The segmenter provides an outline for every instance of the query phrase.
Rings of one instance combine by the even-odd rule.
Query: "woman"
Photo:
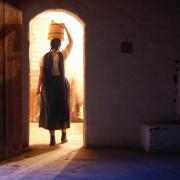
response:
[[[37,90],[37,96],[41,91],[41,104],[40,115],[39,126],[49,130],[50,134],[50,145],[56,145],[55,136],[55,130],[62,130],[61,142],[63,143],[67,142],[66,129],[70,127],[70,121],[69,98],[69,84],[65,76],[64,65],[64,61],[67,57],[73,45],[73,41],[68,29],[64,25],[68,38],[69,42],[65,49],[61,52],[59,51],[61,44],[60,39],[52,39],[50,44],[51,46],[50,52],[46,53],[40,62],[40,71]]]

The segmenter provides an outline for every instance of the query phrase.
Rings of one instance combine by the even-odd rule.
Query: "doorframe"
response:
[[[30,75],[29,77],[30,69],[30,59],[29,54],[30,38],[29,33],[30,25],[30,21],[38,15],[47,11],[59,12],[63,12],[73,17],[83,25],[83,32],[84,30],[83,37],[83,67],[84,85],[83,83],[84,89],[83,87],[84,91],[83,96],[84,96],[83,107],[83,147],[87,147],[86,138],[87,121],[86,120],[86,25],[84,21],[75,13],[71,11],[65,9],[57,8],[54,9],[52,8],[41,11],[40,11],[35,15],[27,20],[25,18],[24,22],[25,26],[25,32],[24,30],[23,37],[25,46],[23,46],[23,57],[26,57],[22,59],[26,59],[29,61],[24,61],[23,66],[24,67],[22,71],[24,77],[23,86],[25,87],[26,91],[22,93],[23,99],[23,101],[26,96],[26,102],[22,103],[28,108],[24,111],[21,112],[25,112],[21,114],[24,118],[24,122],[25,120],[26,122],[24,133],[24,135],[26,130],[28,135],[24,137],[24,147],[28,147],[29,145],[29,137],[30,133],[29,128],[29,118],[30,98]],[[28,67],[27,65],[28,63]]]

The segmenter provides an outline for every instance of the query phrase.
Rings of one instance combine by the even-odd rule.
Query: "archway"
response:
[[[74,133],[79,127],[82,131],[82,124],[76,122],[83,122],[83,117],[84,117],[83,113],[84,95],[84,75],[83,77],[84,71],[84,33],[85,25],[83,21],[77,16],[71,12],[59,9],[60,10],[48,10],[41,13],[36,16],[30,21],[29,32],[29,40],[30,44],[29,48],[30,82],[30,108],[29,121],[37,122],[38,118],[38,112],[39,114],[38,105],[38,99],[35,95],[39,70],[39,61],[42,56],[49,50],[49,40],[47,39],[48,29],[50,23],[52,19],[56,22],[61,22],[65,23],[69,30],[72,35],[74,43],[72,50],[67,60],[65,65],[66,71],[66,75],[70,83],[71,87],[71,116],[74,123],[75,121],[77,125],[73,124]],[[34,143],[38,143],[38,138],[34,139],[32,135],[33,135],[36,127],[37,130],[37,123],[36,123],[35,127],[31,122],[30,134],[32,130],[34,132],[30,136],[30,144]],[[78,135],[75,140],[82,141],[83,134],[81,130],[81,138],[78,130]],[[65,35],[65,40],[62,44],[62,50],[66,46],[67,42],[67,38]],[[41,139],[41,143],[47,141],[48,143],[48,139]],[[47,136],[48,132],[40,131]]]

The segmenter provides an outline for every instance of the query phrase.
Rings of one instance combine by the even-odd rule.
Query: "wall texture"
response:
[[[176,97],[175,86],[173,80],[173,76],[175,72],[175,60],[179,59],[180,39],[180,24],[178,23],[180,19],[180,8],[178,0],[157,1],[151,0],[121,0],[65,0],[60,1],[54,0],[49,1],[37,0],[28,0],[20,2],[23,9],[24,39],[23,38],[24,46],[24,58],[23,65],[24,81],[23,86],[24,90],[28,88],[28,22],[36,15],[47,9],[59,8],[71,11],[79,16],[86,23],[85,44],[85,139],[85,144],[90,147],[101,146],[119,146],[140,147],[140,124],[143,122],[156,121],[162,121],[167,119],[174,120],[176,113],[176,103],[174,100]],[[131,53],[121,53],[121,45],[123,41],[127,41],[132,42],[133,48]],[[26,112],[28,112],[27,108],[28,102],[24,102],[24,119],[27,118]],[[28,92],[24,91],[23,98],[28,97]]]

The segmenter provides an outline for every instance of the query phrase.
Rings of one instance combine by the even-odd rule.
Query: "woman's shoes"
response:
[[[64,132],[62,132],[61,141],[62,144],[68,142],[66,135],[66,133]],[[56,145],[55,136],[51,135],[50,138],[50,146],[52,146]]]
[[[68,142],[66,135],[66,133],[64,132],[62,132],[61,141],[61,143],[65,143]]]
[[[50,145],[53,146],[56,144],[55,138],[56,137],[51,135],[50,138]]]

